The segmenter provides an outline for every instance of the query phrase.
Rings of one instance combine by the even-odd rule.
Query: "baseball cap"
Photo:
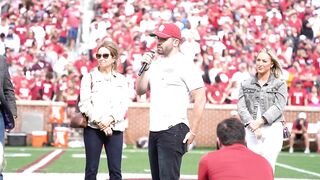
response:
[[[304,112],[300,112],[298,115],[298,119],[306,119],[307,118],[307,114]]]
[[[168,24],[163,24],[158,27],[154,32],[149,35],[152,36],[157,36],[161,38],[169,38],[173,37],[174,38],[181,39],[181,33],[180,28],[176,25],[172,23],[166,23]]]

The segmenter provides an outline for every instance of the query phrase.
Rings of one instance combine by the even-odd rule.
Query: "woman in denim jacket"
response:
[[[239,94],[238,106],[238,110],[241,120],[246,128],[246,139],[248,148],[261,155],[267,159],[274,170],[277,157],[281,150],[283,142],[283,127],[281,122],[283,118],[283,111],[287,102],[288,95],[286,82],[280,78],[282,71],[281,66],[274,52],[268,48],[264,48],[259,52],[255,62],[256,62],[256,75],[242,82]]]
[[[98,172],[99,162],[102,149],[104,147],[107,157],[110,180],[122,180],[121,169],[121,164],[123,140],[123,131],[125,130],[126,124],[124,117],[128,108],[129,98],[128,84],[124,76],[116,71],[119,56],[118,49],[114,43],[109,41],[106,41],[98,46],[98,50],[96,54],[96,58],[98,62],[98,67],[91,72],[83,76],[81,82],[79,107],[80,111],[88,116],[88,127],[84,129],[83,135],[84,139],[86,157],[85,180],[96,180],[96,176]]]

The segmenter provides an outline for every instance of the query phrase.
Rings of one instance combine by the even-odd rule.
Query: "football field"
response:
[[[84,148],[69,148],[65,149],[48,147],[41,148],[25,147],[6,147],[6,153],[5,157],[7,162],[4,172],[6,179],[28,179],[33,180],[40,179],[44,179],[48,180],[53,179],[58,179],[62,180],[67,179],[83,179],[84,166],[85,162]],[[297,152],[290,154],[286,152],[282,152],[278,159],[275,175],[276,179],[320,179],[320,154],[314,153],[308,154],[304,154],[301,152]],[[147,150],[143,149],[136,149],[132,147],[123,150],[122,172],[123,171],[123,179],[150,179],[150,172],[147,153]],[[181,179],[187,180],[197,179],[198,162],[203,155],[212,149],[194,149],[186,154],[184,157],[181,172]],[[103,151],[101,158],[98,179],[108,179],[107,171],[106,158]]]

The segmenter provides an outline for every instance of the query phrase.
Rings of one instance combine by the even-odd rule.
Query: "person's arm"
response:
[[[149,81],[149,73],[148,69],[150,68],[151,61],[152,61],[155,55],[153,52],[147,52],[149,53],[145,53],[142,58],[141,63],[146,63],[148,64],[144,72],[139,76],[138,77],[136,83],[137,84],[136,91],[138,96],[145,94],[147,92]]]
[[[302,129],[301,127],[302,134],[308,133],[307,132],[308,126],[308,122],[305,120],[302,120],[302,122],[300,122],[301,124]]]
[[[251,115],[248,110],[245,100],[244,87],[243,87],[244,85],[242,81],[239,92],[239,96],[237,106],[238,111],[240,118],[240,119],[244,125],[246,125],[250,123],[250,122],[254,120],[253,119]]]
[[[183,142],[186,143],[191,144],[193,141],[195,137],[198,130],[198,127],[200,123],[206,102],[205,92],[205,88],[203,87],[196,89],[191,91],[191,94],[194,101],[192,113],[190,119],[192,123],[190,127],[190,131],[187,133],[185,138]]]
[[[281,116],[282,116],[283,111],[287,103],[288,96],[287,87],[285,81],[282,81],[277,90],[275,94],[275,101],[273,105],[264,113],[260,119],[258,119],[252,123],[250,123],[250,126],[253,131],[254,131],[259,128],[265,124],[272,124],[275,120]]]
[[[1,55],[0,63],[1,63],[0,67],[1,71],[4,71],[3,92],[4,92],[5,100],[6,100],[10,110],[14,118],[18,117],[17,116],[17,114],[16,99],[15,94],[13,86],[10,75],[8,70],[8,66],[6,61],[4,57],[2,56]]]
[[[266,123],[271,124],[278,118],[282,116],[283,112],[284,109],[287,103],[288,97],[288,93],[287,89],[288,89],[287,85],[285,81],[281,81],[280,84],[275,93],[275,101],[273,105],[262,115],[263,119],[262,118],[261,123]]]
[[[142,95],[146,93],[148,88],[149,81],[149,77],[148,76],[149,72],[147,71],[145,71],[142,75],[137,78],[136,83],[137,87],[136,88],[137,95],[141,96]]]
[[[92,76],[89,72],[88,74],[84,75],[81,80],[80,91],[80,100],[78,104],[80,112],[84,113],[85,115],[89,117],[89,121],[93,120],[97,120],[97,117],[93,117],[98,113],[93,113],[94,110],[93,105],[91,101],[92,81]]]
[[[207,94],[207,98],[209,103],[214,104],[218,104],[218,102],[214,100],[213,96],[212,98],[212,93],[209,91]]]

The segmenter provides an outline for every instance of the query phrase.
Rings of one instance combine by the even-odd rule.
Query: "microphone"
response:
[[[148,65],[148,63],[144,62],[143,62],[142,66],[139,71],[138,74],[140,77],[141,75],[145,70]],[[156,51],[154,49],[150,51],[151,57],[152,59],[155,55]]]

